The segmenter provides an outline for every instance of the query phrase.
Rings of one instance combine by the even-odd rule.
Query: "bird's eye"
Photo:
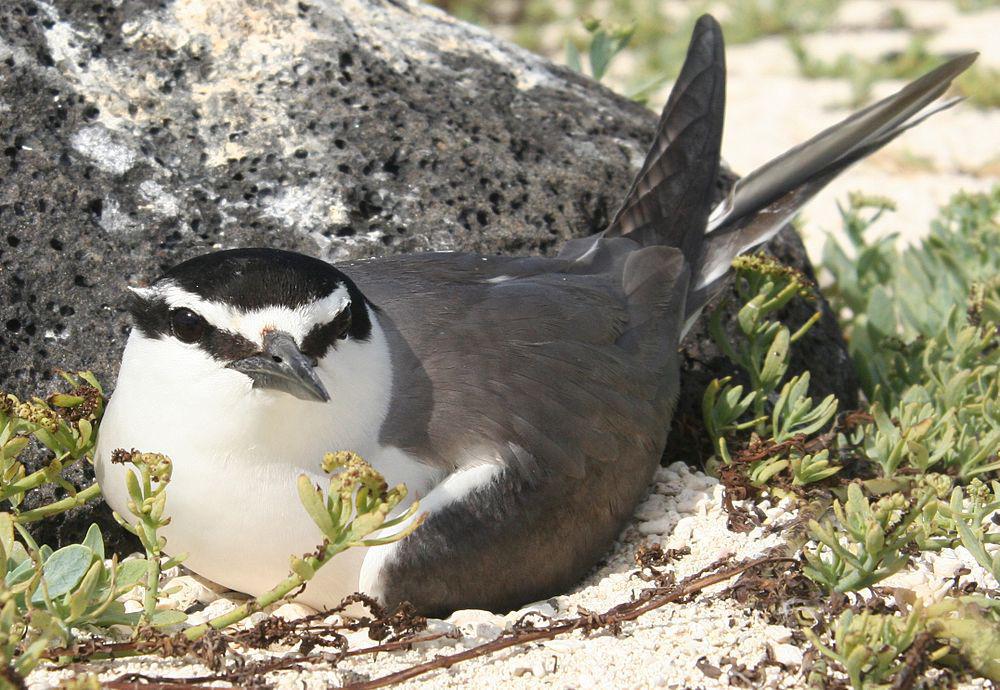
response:
[[[171,311],[171,327],[173,335],[184,343],[194,343],[201,339],[206,329],[206,322],[202,317],[190,309],[184,308],[181,308]]]

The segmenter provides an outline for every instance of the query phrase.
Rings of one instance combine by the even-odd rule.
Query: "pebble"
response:
[[[369,635],[368,630],[346,631],[340,631],[346,638],[349,649],[359,649],[368,647],[378,643],[372,640]]]
[[[774,523],[779,518],[785,514],[785,509],[779,506],[764,509],[764,513],[766,517],[765,523],[770,524]]]
[[[679,477],[683,477],[687,481],[692,477],[693,473],[686,463],[679,461],[677,461],[672,463],[665,468],[667,471],[675,473]]]
[[[462,636],[461,631],[457,626],[446,621],[435,619],[429,619],[427,623],[427,627],[420,635],[440,634],[444,636],[435,639],[416,643],[413,645],[415,649],[431,649],[454,645]]]
[[[536,614],[534,617],[535,622],[538,622],[539,617],[544,618],[552,618],[556,616],[558,612],[555,606],[548,601],[541,601],[527,605],[516,611],[510,613],[505,616],[505,620],[511,624],[515,623],[528,614]]]
[[[939,578],[948,579],[955,577],[959,569],[963,567],[962,561],[956,558],[937,557],[933,559],[932,564],[934,575]]]
[[[549,670],[543,659],[534,659],[527,663],[521,663],[514,666],[511,672],[515,677],[521,677],[530,674],[537,678],[541,678],[549,674]]]
[[[789,644],[769,643],[770,650],[775,661],[787,667],[801,667],[803,660],[803,650],[795,645]]]
[[[680,480],[680,476],[668,468],[661,468],[655,476],[655,481],[669,485],[677,484]]]
[[[237,603],[225,598],[220,598],[209,604],[202,610],[191,614],[188,618],[188,623],[192,625],[197,625],[208,621],[218,616],[222,615],[231,611],[237,607]]]
[[[657,519],[662,516],[666,508],[668,502],[666,497],[656,493],[650,495],[648,499],[641,504],[636,510],[635,517],[640,520],[650,520]]]
[[[691,516],[687,516],[679,520],[673,530],[671,537],[672,542],[677,543],[686,543],[691,540],[697,521],[695,517]]]
[[[485,610],[471,609],[455,611],[446,621],[460,628],[466,637],[478,642],[493,640],[501,634],[506,627],[507,622],[503,617]]]
[[[575,651],[583,647],[585,643],[581,640],[571,639],[557,639],[542,641],[542,646],[554,652],[561,653],[567,653]]]
[[[293,621],[313,615],[318,611],[308,606],[294,602],[289,602],[280,605],[273,610],[273,615],[288,621]]]
[[[161,589],[166,599],[173,603],[173,607],[181,611],[186,611],[197,603],[208,604],[218,600],[220,595],[189,575],[182,575],[173,578],[164,583]]]
[[[676,499],[674,507],[677,512],[687,514],[696,512],[699,501],[705,498],[704,492],[688,490],[686,489]]]
[[[780,625],[769,625],[765,627],[764,636],[770,641],[776,643],[784,643],[789,642],[792,638],[792,631],[785,627]]]
[[[338,627],[344,625],[345,621],[345,617],[338,613],[327,616],[323,619],[323,624],[327,626],[333,626]]]
[[[270,617],[267,613],[260,611],[252,613],[244,619],[238,624],[239,627],[248,628],[256,625]]]
[[[669,533],[675,526],[679,519],[676,513],[669,513],[657,519],[645,521],[638,524],[637,528],[640,533],[647,535],[661,535]]]

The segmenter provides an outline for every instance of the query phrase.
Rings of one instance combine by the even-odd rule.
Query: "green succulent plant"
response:
[[[815,433],[830,424],[837,412],[838,402],[832,394],[817,403],[808,394],[810,374],[805,372],[785,380],[790,360],[790,348],[814,325],[820,316],[818,311],[794,332],[772,317],[794,298],[813,299],[814,287],[801,274],[763,255],[739,257],[734,263],[738,299],[744,302],[737,313],[737,331],[732,337],[727,333],[722,320],[724,309],[718,307],[710,316],[710,330],[714,340],[726,356],[744,371],[749,381],[748,389],[731,383],[731,377],[713,380],[706,389],[702,402],[703,420],[716,452],[715,462],[730,466],[733,462],[728,438],[751,429],[756,437],[777,448]],[[837,473],[841,468],[825,452],[807,453],[793,446],[786,452],[780,452],[752,461],[747,474],[752,484],[763,485],[780,472],[790,471],[795,485],[804,485],[823,480]]]
[[[68,648],[81,633],[105,635],[111,626],[126,626],[135,637],[148,628],[177,627],[186,621],[184,612],[173,609],[159,595],[161,572],[183,560],[164,556],[166,541],[159,531],[170,522],[165,512],[172,469],[171,459],[161,454],[119,449],[112,460],[130,466],[125,475],[130,516],[115,516],[119,523],[139,539],[146,556],[119,561],[117,554],[108,556],[100,529],[93,524],[82,541],[56,550],[36,543],[24,525],[68,510],[101,494],[97,484],[78,490],[61,475],[73,463],[91,461],[104,401],[101,386],[89,372],[62,375],[72,389],[45,399],[33,398],[24,402],[10,394],[0,394],[0,498],[8,509],[0,514],[0,564],[6,566],[0,584],[0,688],[19,686],[24,676],[44,659],[52,659],[55,650]],[[325,538],[313,553],[290,557],[290,575],[270,591],[205,624],[184,628],[182,634],[191,641],[214,629],[222,629],[296,592],[338,553],[348,548],[388,543],[405,537],[421,524],[418,501],[396,516],[393,512],[406,497],[405,486],[388,487],[381,475],[354,453],[331,453],[321,460],[321,468],[332,476],[325,492],[304,475],[298,480],[302,504]],[[32,510],[19,510],[26,493],[48,484],[61,488],[68,496]],[[28,474],[22,459],[34,439],[50,456],[43,468]],[[126,612],[124,599],[137,589],[142,589],[143,610]]]
[[[715,340],[751,383],[747,389],[728,378],[713,381],[703,397],[703,418],[715,452],[714,466],[736,468],[762,492],[780,497],[799,490],[804,508],[812,513],[801,548],[802,572],[828,592],[863,593],[908,566],[917,552],[964,548],[995,581],[1000,579],[1000,532],[995,528],[1000,502],[1000,204],[1000,186],[987,194],[959,195],[942,211],[924,242],[899,250],[892,235],[868,241],[869,227],[895,209],[889,200],[852,194],[841,212],[848,245],[828,240],[822,266],[834,279],[825,292],[841,322],[868,405],[850,424],[830,426],[838,407],[832,398],[817,401],[808,395],[810,372],[784,379],[796,335],[771,317],[775,308],[805,294],[764,258],[743,259],[737,267],[740,307],[735,334],[725,332],[718,311],[710,323]],[[904,655],[917,643],[928,645],[920,659],[997,679],[1000,641],[996,599],[987,594],[974,597],[951,595],[936,604],[895,615],[852,610],[842,611],[826,634],[808,625],[801,630],[833,667],[844,671],[855,688],[877,688],[913,669]],[[852,480],[837,480],[848,463],[862,476]],[[811,673],[820,681],[827,673],[816,666]]]

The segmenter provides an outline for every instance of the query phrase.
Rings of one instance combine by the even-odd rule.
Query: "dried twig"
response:
[[[927,649],[934,640],[934,636],[927,632],[923,632],[917,636],[913,643],[905,654],[903,666],[896,675],[890,690],[912,690],[922,674],[927,661]]]
[[[768,563],[788,559],[779,557],[768,556],[748,561],[742,562],[719,571],[720,564],[715,564],[669,588],[654,587],[644,590],[637,599],[617,606],[602,614],[586,614],[538,628],[526,626],[504,634],[491,642],[450,655],[439,656],[432,660],[371,680],[343,686],[351,690],[369,690],[399,683],[438,669],[445,669],[467,660],[485,656],[510,647],[553,638],[580,629],[588,632],[600,628],[616,629],[624,622],[634,620],[644,614],[668,604],[685,599],[712,585],[725,581],[750,569]],[[705,570],[717,570],[707,574]]]
[[[146,683],[146,677],[139,674],[135,674],[129,677],[133,680],[116,679],[111,681],[102,682],[101,687],[117,690],[204,690],[204,686],[196,684],[196,682],[187,681],[171,682],[162,679],[158,680],[152,679]]]
[[[267,673],[298,668],[305,664],[325,663],[336,666],[343,658],[397,650],[446,637],[447,633],[418,634],[427,622],[405,606],[391,614],[367,598],[358,596],[345,601],[339,608],[292,621],[270,618],[249,629],[226,634],[218,633],[200,641],[198,648],[185,638],[148,631],[146,638],[123,643],[82,643],[61,652],[78,659],[96,656],[134,655],[153,652],[169,656],[190,655],[216,672],[208,675],[179,678],[127,674],[103,684],[116,690],[187,690],[215,682],[242,684],[258,680]],[[661,572],[652,567],[653,563],[664,564],[681,554],[673,552],[656,553],[646,550],[637,555],[648,574],[645,579],[653,584],[641,591],[635,599],[618,605],[603,613],[587,612],[570,619],[557,620],[541,626],[524,619],[514,624],[513,629],[492,641],[464,651],[434,659],[376,679],[346,686],[355,690],[383,687],[511,647],[553,638],[578,629],[588,633],[602,628],[617,633],[621,625],[667,604],[685,600],[708,587],[764,565],[792,560],[772,554],[732,565],[725,560],[718,561],[676,584],[672,572]],[[233,654],[232,644],[263,648],[280,641],[300,643],[299,651],[278,658],[249,662],[238,655],[226,669],[225,658]],[[331,624],[321,620],[338,611],[343,611],[351,602],[367,605],[373,616]],[[358,649],[348,649],[345,638],[336,630],[360,630],[367,628],[372,639],[385,639],[382,643]],[[337,648],[334,652],[314,653],[316,646]]]

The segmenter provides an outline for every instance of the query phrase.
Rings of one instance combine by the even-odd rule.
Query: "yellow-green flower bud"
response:
[[[884,547],[884,534],[879,525],[873,524],[869,528],[865,538],[865,548],[869,554],[874,555],[881,553]]]
[[[290,566],[292,571],[304,581],[308,581],[311,580],[315,573],[315,569],[311,564],[304,560],[294,555],[290,557]]]

